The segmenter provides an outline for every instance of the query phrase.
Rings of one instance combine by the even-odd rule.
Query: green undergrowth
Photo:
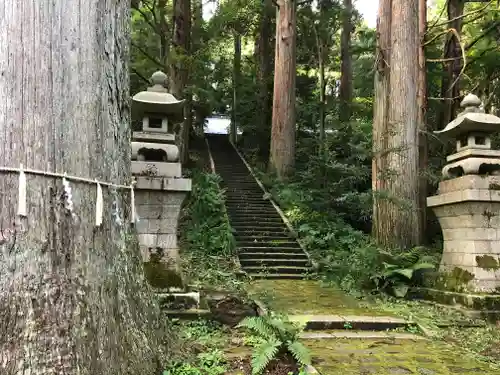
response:
[[[192,321],[187,321],[171,320],[170,324],[172,328],[176,333],[176,346],[171,349],[171,360],[162,375],[221,375],[226,373],[226,361],[224,357],[224,349],[230,336],[230,331],[215,323],[202,320]]]
[[[183,272],[190,284],[199,287],[221,288],[232,291],[241,289],[242,283],[235,277],[238,270],[238,264],[235,252],[235,241],[225,208],[225,193],[220,187],[221,178],[216,174],[209,172],[195,162],[195,166],[187,172],[192,179],[192,191],[181,213],[180,228],[181,259]]]
[[[390,313],[401,317],[425,327],[434,340],[444,341],[457,347],[459,347],[481,360],[485,360],[494,364],[500,368],[500,332],[499,327],[488,323],[479,318],[472,318],[465,315],[461,310],[439,305],[417,301],[409,301],[390,298],[380,298],[373,304],[379,311],[386,311]]]

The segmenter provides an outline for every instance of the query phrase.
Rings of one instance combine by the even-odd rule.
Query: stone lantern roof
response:
[[[144,91],[137,93],[132,99],[132,114],[134,118],[142,118],[144,114],[149,113],[161,114],[176,120],[182,120],[183,116],[183,111],[185,100],[179,100],[166,89],[165,86],[167,79],[167,75],[159,70],[152,75],[151,80],[153,86]]]
[[[482,103],[476,95],[469,94],[461,101],[461,106],[464,110],[456,119],[451,122],[442,130],[433,132],[447,138],[458,138],[472,132],[478,132],[488,134],[500,132],[500,118],[493,115],[484,113],[484,109],[481,108]]]
[[[443,130],[433,132],[447,138],[456,139],[456,153],[447,156],[447,160],[448,164],[443,167],[442,173],[445,178],[456,178],[463,175],[476,174],[474,175],[500,174],[500,150],[491,150],[491,134],[500,132],[500,117],[485,113],[479,98],[472,94],[468,94],[461,103],[461,107],[465,109],[458,115],[456,119],[449,123]]]

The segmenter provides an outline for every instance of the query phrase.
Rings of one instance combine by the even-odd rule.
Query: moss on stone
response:
[[[162,262],[153,262],[144,262],[144,270],[146,278],[150,284],[152,286],[156,288],[168,289],[171,288],[184,288],[184,283],[182,277],[177,271],[169,267],[166,263]]]
[[[488,271],[495,271],[499,269],[500,268],[500,264],[499,260],[490,255],[484,255],[482,256],[476,256],[476,261],[478,266]]]
[[[500,184],[494,183],[490,183],[489,185],[489,189],[492,190],[500,190]]]
[[[347,295],[336,288],[322,283],[318,281],[306,280],[259,280],[253,282],[248,288],[249,293],[252,297],[261,301],[269,308],[275,311],[285,313],[292,315],[301,315],[305,314],[314,315],[356,315],[387,316],[388,313],[374,308]]]
[[[418,375],[422,374],[439,375],[450,375],[459,373],[493,375],[499,372],[487,364],[467,355],[456,348],[440,342],[384,339],[376,340],[355,340],[337,339],[323,340],[309,340],[303,341],[311,352],[314,365],[320,373],[326,375],[343,374],[405,374]]]
[[[459,267],[455,267],[451,272],[440,272],[434,280],[432,287],[437,289],[451,291],[462,292],[467,291],[467,287],[470,282],[474,279],[474,274],[466,270]]]

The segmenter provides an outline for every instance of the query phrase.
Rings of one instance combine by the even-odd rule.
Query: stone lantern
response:
[[[445,180],[439,184],[438,195],[427,197],[427,205],[433,209],[443,232],[444,248],[440,269],[442,275],[449,275],[444,278],[443,287],[461,291],[494,293],[500,289],[500,151],[491,149],[491,135],[500,131],[500,118],[490,114],[485,114],[480,101],[477,96],[469,94],[462,101],[463,112],[442,130],[434,133],[456,140],[456,153],[447,157],[448,164],[441,170]]]
[[[137,94],[132,98],[132,116],[136,119],[142,119],[142,131],[133,132],[132,137],[131,171],[136,181],[136,203],[139,220],[136,227],[138,232],[139,242],[144,261],[149,263],[153,258],[157,261],[174,266],[178,265],[177,224],[181,206],[191,188],[191,179],[182,178],[182,173],[178,147],[175,143],[175,136],[172,125],[183,120],[184,100],[178,100],[164,88],[167,77],[163,72],[157,72],[152,75],[151,79],[153,86],[144,91]]]

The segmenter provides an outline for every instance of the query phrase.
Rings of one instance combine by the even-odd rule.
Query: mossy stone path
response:
[[[345,331],[357,338],[326,338],[316,339],[314,333],[304,335],[303,342],[310,348],[313,359],[313,364],[322,375],[470,375],[500,375],[500,369],[495,369],[488,364],[464,353],[460,348],[438,341],[434,341],[423,338],[418,340],[393,338],[393,337],[365,338],[361,331]],[[271,310],[296,316],[319,315],[390,317],[395,315],[381,309],[347,296],[340,291],[316,281],[294,280],[259,280],[251,283],[248,289],[251,295],[262,302]],[[322,331],[325,335],[329,331]]]
[[[309,347],[313,355],[313,364],[322,375],[452,375],[498,375],[500,371],[492,369],[488,364],[482,363],[459,352],[459,349],[440,343],[424,340],[361,340],[333,339],[323,340],[304,340],[305,344]]]
[[[255,298],[261,301],[273,311],[285,313],[291,315],[348,315],[391,316],[392,314],[374,308],[366,303],[361,302],[352,297],[346,295],[337,289],[323,284],[317,281],[299,280],[256,280],[250,284],[248,289],[250,294]]]

